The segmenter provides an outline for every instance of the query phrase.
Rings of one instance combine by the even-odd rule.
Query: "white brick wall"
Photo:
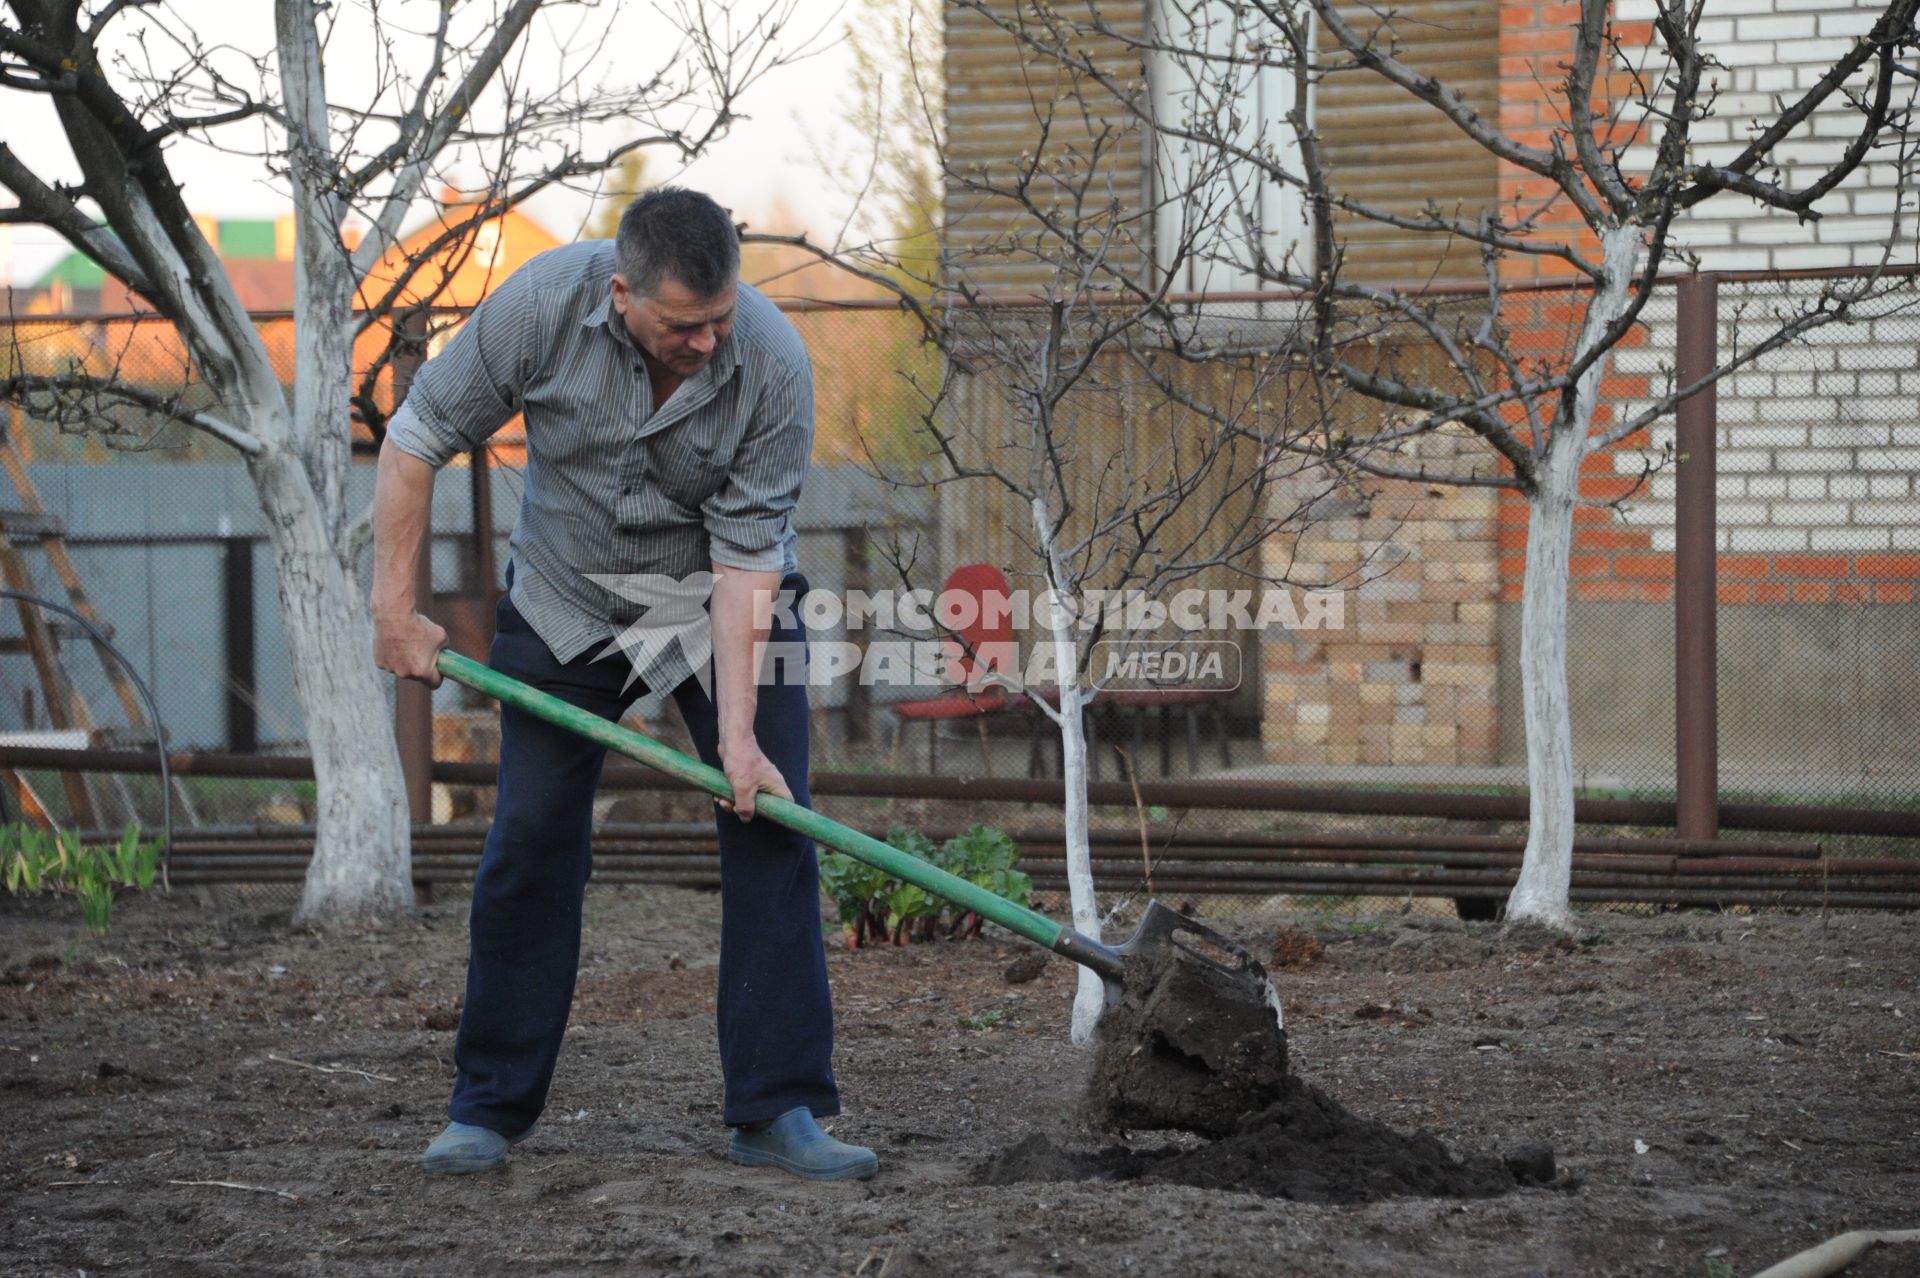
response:
[[[1915,479],[1920,469],[1920,307],[1909,304],[1895,314],[1815,331],[1807,343],[1778,351],[1759,368],[1730,375],[1718,393],[1718,517],[1733,550],[1885,551],[1909,546],[1920,521]],[[1772,326],[1773,312],[1803,304],[1817,294],[1820,282],[1745,284],[1728,281],[1720,286],[1722,356],[1751,344]],[[1622,352],[1617,371],[1648,374],[1655,389],[1664,386],[1675,355],[1674,302],[1665,292],[1646,309],[1649,343]],[[1674,517],[1671,471],[1655,478],[1627,501],[1627,523],[1655,531],[1655,546],[1669,544]],[[1650,431],[1653,451],[1674,447],[1675,431],[1670,418]],[[1615,457],[1616,472],[1638,475],[1644,463],[1637,453]],[[1629,414],[1645,404],[1641,399],[1616,406]]]
[[[1912,548],[1920,542],[1920,509],[1913,478],[1920,470],[1920,308],[1885,319],[1822,330],[1725,381],[1719,391],[1719,511],[1723,545],[1731,549],[1863,551]],[[1692,159],[1707,162],[1729,159],[1776,109],[1776,94],[1789,100],[1812,84],[1876,19],[1882,7],[1860,0],[1706,0],[1701,34],[1724,68],[1709,73],[1719,91],[1713,117],[1696,128]],[[1913,261],[1917,198],[1912,190],[1897,194],[1892,164],[1868,164],[1820,202],[1821,220],[1805,225],[1739,197],[1722,195],[1684,216],[1675,228],[1675,243],[1698,254],[1702,269],[1725,271],[1785,270],[1877,263],[1892,233],[1896,203],[1907,208],[1898,260]],[[1773,162],[1789,189],[1810,184],[1856,133],[1859,115],[1838,95],[1773,153]],[[1766,335],[1771,311],[1804,303],[1818,292],[1818,283],[1754,287],[1727,283],[1721,288],[1723,356]],[[1648,307],[1649,343],[1619,354],[1617,371],[1649,374],[1656,389],[1664,385],[1675,354],[1673,303],[1669,294]],[[1671,482],[1654,481],[1629,500],[1628,522],[1654,531],[1655,546],[1670,545],[1674,516]],[[1638,22],[1654,17],[1654,0],[1617,0],[1616,17]],[[1651,432],[1655,451],[1673,444],[1670,421]],[[1642,458],[1622,455],[1615,463],[1620,474],[1639,474]],[[1744,297],[1748,313],[1735,324],[1735,312]],[[1653,80],[1661,69],[1651,64],[1642,74]]]
[[[1795,95],[1809,87],[1872,26],[1884,7],[1861,0],[1707,0],[1699,30],[1703,43],[1724,66],[1708,73],[1717,95],[1713,116],[1694,128],[1691,159],[1710,163],[1732,159],[1752,135],[1754,123],[1772,118],[1776,95]],[[1820,221],[1805,226],[1738,197],[1720,196],[1685,217],[1676,229],[1676,242],[1698,252],[1704,270],[1790,269],[1865,264],[1879,260],[1896,200],[1894,165],[1883,159],[1865,166],[1820,202]],[[1858,116],[1843,96],[1835,95],[1822,110],[1775,149],[1770,161],[1790,189],[1811,184],[1857,132]],[[1617,0],[1616,16],[1623,21],[1645,21],[1655,16],[1652,0]],[[1642,144],[1626,157],[1629,167],[1651,163],[1651,148]],[[1662,69],[1655,60],[1641,74],[1655,83]],[[1911,189],[1903,199],[1910,212],[1917,206]],[[1854,80],[1855,87],[1871,82],[1865,69]]]

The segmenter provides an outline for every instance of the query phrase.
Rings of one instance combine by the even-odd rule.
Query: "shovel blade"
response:
[[[1263,966],[1247,948],[1230,937],[1156,901],[1150,901],[1132,936],[1116,948],[1127,962],[1127,983],[1157,978],[1153,976],[1172,962],[1188,963],[1213,974],[1228,997],[1251,1004],[1260,1003],[1272,1009],[1277,1027],[1283,1023],[1280,999]]]

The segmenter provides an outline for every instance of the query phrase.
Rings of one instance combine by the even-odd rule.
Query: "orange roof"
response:
[[[434,250],[435,242],[471,218],[473,205],[469,203],[444,203],[435,219],[407,235],[374,265],[360,289],[360,305],[376,305],[406,273],[406,265],[421,256],[426,260],[406,280],[395,303],[396,311],[427,301],[436,309],[472,307],[527,260],[562,243],[550,232],[515,209],[455,236],[449,245]],[[355,343],[353,365],[356,370],[368,368],[386,348],[391,324],[384,320],[363,332]],[[391,370],[381,372],[375,399],[382,403],[391,403]],[[355,435],[365,437],[366,427],[356,423]]]
[[[26,328],[15,335],[27,351],[26,362],[33,370],[51,372],[77,367],[99,373],[119,373],[137,382],[171,386],[194,380],[185,348],[172,324],[157,317],[146,319],[113,319]],[[521,213],[510,211],[433,254],[411,277],[396,306],[401,308],[431,298],[436,308],[470,307],[527,260],[561,242]],[[241,303],[252,311],[286,311],[293,302],[293,263],[289,260],[230,258],[223,262]],[[444,206],[432,221],[402,239],[402,243],[374,266],[361,290],[361,304],[382,298],[414,254],[424,254],[449,227],[464,222],[469,205]],[[282,379],[290,382],[293,373],[292,324],[282,317],[257,321],[270,358]],[[87,302],[102,316],[148,311],[150,307],[109,276]],[[357,337],[353,354],[356,393],[360,375],[386,350],[390,329],[384,320]],[[17,309],[29,315],[64,311],[74,303],[74,289],[62,284],[33,293]],[[391,370],[382,370],[377,382],[376,402],[391,403]],[[366,438],[366,425],[355,422],[354,435]],[[455,316],[441,315],[435,324],[457,323]],[[519,433],[510,427],[500,442]]]
[[[409,278],[398,302],[401,307],[429,300],[435,307],[469,307],[480,301],[496,285],[531,258],[562,243],[558,238],[517,210],[511,210],[463,234],[450,246],[439,249]],[[472,203],[445,204],[436,219],[406,236],[373,267],[361,289],[362,305],[375,304],[404,273],[405,264],[430,251],[435,241],[472,216]]]
[[[294,298],[294,264],[290,261],[266,260],[234,260],[224,263],[240,303],[249,311],[291,310]]]

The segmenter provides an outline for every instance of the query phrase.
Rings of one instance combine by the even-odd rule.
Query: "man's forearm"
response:
[[[430,464],[406,453],[389,442],[383,445],[378,461],[373,518],[375,556],[371,605],[376,616],[412,615],[420,605],[416,587],[419,558],[428,526],[435,470]]]
[[[752,571],[727,566],[715,561],[712,566],[716,579],[710,604],[720,748],[724,751],[737,742],[752,741],[754,718],[757,707],[759,659],[771,629],[773,607],[783,574],[776,571]]]

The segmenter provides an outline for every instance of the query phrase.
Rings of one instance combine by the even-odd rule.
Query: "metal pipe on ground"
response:
[[[1695,889],[1674,889],[1650,892],[1579,887],[1571,890],[1571,899],[1579,903],[1776,907],[1920,910],[1920,892],[1825,893],[1789,890],[1765,892],[1744,897],[1722,891]],[[1438,897],[1504,900],[1509,890],[1499,887],[1461,885],[1442,891],[1409,891],[1406,887],[1386,884],[1301,883],[1278,890],[1220,887],[1204,881],[1156,880],[1155,887],[1164,902],[1175,894],[1195,896],[1305,896]]]
[[[1576,853],[1575,869],[1681,876],[1710,875],[1744,875],[1812,878],[1824,876],[1920,876],[1920,859],[1856,858],[1807,862],[1788,858],[1719,858],[1643,857],[1610,853]],[[1350,855],[1328,856],[1323,850],[1196,845],[1168,850],[1152,858],[1157,875],[1175,873],[1192,863],[1230,863],[1252,865],[1314,865],[1341,863],[1505,869],[1521,865],[1518,853],[1383,851],[1352,850]],[[672,842],[642,839],[598,839],[595,846],[596,863],[609,864],[628,858],[712,858],[718,851],[710,831],[704,838]],[[310,851],[310,840],[290,839],[228,839],[202,843],[189,838],[175,844],[175,861],[192,858],[306,856]],[[1139,856],[1122,842],[1095,845],[1094,869],[1101,873],[1133,874],[1141,870]],[[481,843],[470,835],[444,838],[416,838],[415,860],[446,853],[478,858]],[[1050,864],[1066,859],[1062,845],[1029,844],[1021,852],[1026,864]]]
[[[1187,836],[1195,847],[1517,852],[1524,849],[1524,836],[1476,835],[1413,832],[1384,834],[1354,831],[1197,831]],[[1670,856],[1815,858],[1822,852],[1820,841],[1690,840],[1643,836],[1575,836],[1574,852]],[[595,830],[596,843],[635,839],[714,842],[711,823],[695,822],[605,822]],[[194,828],[182,835],[182,842],[240,841],[315,837],[311,825],[232,825]],[[484,839],[490,824],[484,820],[415,825],[412,835],[416,842],[459,838]],[[1058,827],[1011,828],[1004,832],[1021,846],[1059,846],[1062,840]],[[1138,830],[1094,830],[1089,837],[1094,846],[1139,848]],[[965,833],[961,827],[927,827],[922,833],[938,843]],[[118,831],[82,832],[82,842],[118,841]],[[1186,841],[1163,839],[1156,843],[1150,837],[1149,846],[1165,852],[1190,846]]]
[[[1471,835],[1413,832],[1383,834],[1359,831],[1227,832],[1194,831],[1181,840],[1150,841],[1148,845],[1177,850],[1189,839],[1201,846],[1261,848],[1520,852],[1527,841],[1522,835]],[[1790,842],[1670,839],[1652,836],[1575,836],[1574,851],[1596,853],[1614,852],[1676,856],[1722,856],[1733,855],[1802,858],[1819,857],[1823,845],[1817,841]],[[1093,844],[1139,848],[1138,830],[1096,830],[1089,835]],[[1006,831],[1018,844],[1059,844],[1061,837],[1058,829],[1017,829]],[[930,829],[927,836],[939,842],[962,831]]]
[[[1149,842],[1149,854],[1158,857],[1243,855],[1258,860],[1272,853],[1323,851],[1520,854],[1525,840],[1491,836],[1401,835],[1355,838],[1343,832],[1316,832],[1300,834],[1205,832],[1190,836],[1190,841]],[[1721,859],[1761,857],[1800,861],[1819,857],[1821,844],[1714,841],[1697,845],[1688,840],[1597,838],[1575,840],[1575,855],[1685,857]],[[602,826],[594,835],[597,850],[634,844],[714,848],[716,839],[712,827],[703,823],[638,823]],[[312,841],[312,827],[251,826],[191,831],[176,841],[177,846],[280,844],[288,840]],[[412,833],[415,847],[479,842],[487,833],[484,823],[463,823],[458,826],[421,826]],[[1058,830],[1007,830],[1024,853],[1065,846]],[[1133,855],[1140,847],[1138,836],[1119,832],[1098,832],[1089,839],[1093,849]],[[956,834],[936,828],[925,833],[937,843]]]
[[[1256,883],[1334,882],[1345,883],[1379,882],[1440,890],[1452,886],[1481,885],[1511,888],[1517,876],[1517,869],[1467,869],[1447,867],[1292,865],[1282,868],[1231,867],[1208,866],[1204,875],[1174,872],[1164,878],[1185,881]],[[1650,887],[1668,885],[1691,888],[1722,887],[1743,890],[1818,890],[1814,884],[1795,878],[1784,884],[1773,878],[1726,876],[1674,876],[1574,870],[1573,881],[1580,886]],[[1864,890],[1920,890],[1920,874],[1898,878],[1850,877],[1842,880],[1829,876],[1816,882],[1835,889]],[[1137,879],[1110,877],[1108,886]],[[1164,879],[1158,873],[1152,879],[1157,889]]]
[[[1574,872],[1616,872],[1680,878],[1737,876],[1815,880],[1832,877],[1920,877],[1920,860],[1884,859],[1808,863],[1762,859],[1697,860],[1576,855]],[[1189,869],[1201,874],[1220,872],[1232,867],[1289,867],[1340,864],[1517,870],[1522,862],[1518,856],[1501,854],[1396,852],[1331,858],[1318,851],[1261,850],[1257,855],[1233,848],[1188,849],[1153,860],[1154,877]],[[712,847],[595,847],[596,864],[617,864],[633,858],[712,859],[716,854]],[[1096,874],[1138,875],[1142,868],[1138,857],[1096,853],[1092,866]],[[1030,849],[1022,853],[1022,865],[1049,867],[1065,862],[1065,853],[1058,849]],[[468,851],[451,845],[416,847],[416,857]],[[1271,872],[1284,875],[1290,871],[1277,868]]]
[[[1920,909],[1920,892],[1818,892],[1770,889],[1746,894],[1704,889],[1599,889],[1577,886],[1570,891],[1574,902],[1774,908]],[[1176,894],[1196,896],[1333,896],[1404,897],[1423,896],[1501,900],[1508,894],[1505,887],[1461,884],[1415,892],[1405,885],[1385,883],[1355,883],[1223,884],[1208,880],[1156,880],[1156,891],[1164,897]],[[710,890],[719,888],[718,875],[674,877],[613,872],[595,875],[595,882],[605,885],[668,886]],[[175,883],[182,886],[231,884],[236,880],[218,871],[190,870],[174,876]],[[249,874],[244,882],[298,884],[305,879],[302,871],[290,868]],[[1036,884],[1047,891],[1064,891],[1064,882]]]
[[[1324,879],[1348,881],[1375,880],[1410,883],[1459,883],[1479,880],[1468,876],[1485,875],[1485,881],[1512,883],[1515,868],[1423,867],[1419,868],[1339,865],[1231,866],[1211,864],[1170,864],[1154,875],[1153,883],[1176,878],[1222,882],[1285,882]],[[1807,889],[1820,885],[1854,887],[1920,885],[1920,874],[1791,876],[1776,875],[1631,873],[1576,867],[1574,881],[1586,883],[1705,885],[1742,884]],[[236,876],[259,870],[305,869],[305,855],[183,856],[182,868],[223,872]],[[647,870],[678,872],[718,871],[715,857],[632,857],[606,858],[596,863],[596,873]],[[417,857],[413,867],[471,874],[479,867],[478,854],[445,854]],[[1116,863],[1095,866],[1096,873],[1109,883],[1142,882],[1137,866]],[[1063,878],[1057,863],[1038,863],[1029,870],[1035,879]]]
[[[1467,794],[1424,791],[1369,791],[1260,782],[1143,782],[1135,789],[1122,782],[1094,782],[1087,789],[1091,804],[1133,810],[1137,803],[1177,808],[1418,816],[1471,820],[1526,821],[1528,801],[1524,794]],[[842,797],[905,798],[971,802],[999,801],[1058,805],[1058,781],[819,772],[811,778],[813,794]],[[1721,828],[1920,838],[1920,810],[1721,803]],[[40,746],[0,746],[0,767],[156,774],[160,767],[156,752],[98,750],[68,751]],[[312,779],[312,760],[302,757],[179,752],[168,755],[170,767],[180,775]],[[1673,827],[1678,816],[1674,801],[1584,799],[1576,801],[1575,817],[1580,823]],[[692,790],[639,766],[608,765],[601,782],[606,789]],[[496,764],[436,761],[430,774],[435,782],[483,787],[495,784]]]
[[[1313,864],[1267,865],[1169,865],[1154,878],[1155,886],[1169,882],[1202,882],[1217,885],[1267,885],[1271,891],[1302,883],[1389,884],[1424,888],[1441,895],[1463,886],[1512,887],[1517,866],[1479,869],[1445,866],[1368,866]],[[1920,891],[1920,875],[1909,866],[1900,876],[1824,875],[1815,880],[1792,876],[1789,885],[1780,884],[1781,875],[1627,873],[1611,869],[1575,867],[1573,884],[1589,888],[1718,890],[1746,894],[1793,890],[1834,892]],[[285,855],[180,856],[176,862],[182,870],[223,873],[236,877],[300,868],[304,857]],[[717,875],[717,863],[710,858],[632,856],[607,858],[597,867],[597,874]],[[413,861],[415,873],[467,879],[477,870],[478,853],[421,856]],[[1109,885],[1137,883],[1137,867],[1123,862],[1096,866]],[[1054,882],[1053,862],[1034,865],[1036,882]]]
[[[1184,841],[1149,844],[1146,852],[1152,858],[1271,859],[1374,859],[1406,854],[1445,856],[1486,855],[1519,859],[1525,840],[1424,838],[1413,834],[1369,841],[1315,836],[1254,840],[1209,833]],[[1644,847],[1623,839],[1576,842],[1575,855],[1656,859],[1817,861],[1820,844],[1750,845],[1738,842],[1720,843],[1710,854],[1703,849],[1668,850],[1675,840],[1652,840]],[[599,830],[593,838],[596,851],[643,843],[663,847],[715,847],[713,831],[709,828],[697,834],[630,835],[620,831]],[[1008,831],[1024,856],[1041,855],[1066,847],[1058,832],[1049,835]],[[1138,836],[1100,835],[1088,841],[1095,853],[1140,856]],[[473,835],[415,834],[415,847],[473,840]],[[926,834],[937,844],[950,836],[936,830]],[[1328,853],[1352,853],[1350,858],[1329,858]]]

